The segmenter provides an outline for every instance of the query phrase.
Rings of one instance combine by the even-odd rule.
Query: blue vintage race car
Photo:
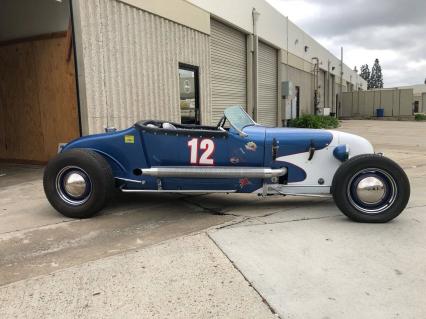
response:
[[[410,186],[406,174],[395,162],[379,154],[375,154],[372,145],[364,138],[343,132],[324,130],[264,127],[254,122],[241,106],[233,106],[225,110],[223,117],[216,126],[185,125],[156,120],[140,121],[127,130],[82,137],[67,144],[56,157],[49,161],[44,174],[44,188],[47,198],[54,208],[66,216],[74,218],[88,218],[100,211],[116,189],[125,192],[212,193],[256,193],[264,196],[273,195],[332,196],[340,210],[351,219],[361,222],[386,222],[398,216],[406,206],[410,195]]]

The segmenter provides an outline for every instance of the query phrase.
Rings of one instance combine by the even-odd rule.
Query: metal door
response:
[[[278,58],[276,49],[262,42],[259,42],[258,61],[258,94],[257,117],[257,122],[261,124],[274,127],[277,126],[278,98],[278,87],[277,83],[278,75]]]
[[[247,81],[246,70],[247,66],[246,55],[246,38],[245,34],[218,21],[211,19],[211,82],[212,104],[212,121],[215,125],[223,115],[223,112],[226,107],[233,105],[242,105],[246,110],[247,100]]]

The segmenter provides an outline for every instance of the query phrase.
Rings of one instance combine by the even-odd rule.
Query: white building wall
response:
[[[286,29],[287,19],[279,12],[273,8],[270,4],[263,0],[205,0],[186,0],[208,12],[214,17],[218,18],[248,33],[253,33],[252,9],[255,8],[260,14],[258,22],[258,35],[265,41],[279,48],[285,48],[286,42]]]
[[[248,34],[253,32],[252,8],[260,13],[257,30],[260,40],[280,50],[280,61],[289,65],[288,79],[299,85],[301,89],[301,113],[313,113],[313,100],[312,57],[318,57],[321,71],[320,81],[324,82],[323,74],[330,60],[330,73],[335,76],[336,83],[340,83],[340,61],[311,37],[263,0],[210,1],[206,0],[160,0],[154,4],[148,0],[73,0],[76,13],[79,52],[79,82],[83,133],[101,132],[105,126],[127,127],[137,120],[147,118],[155,118],[180,121],[178,75],[178,62],[199,66],[200,76],[200,110],[203,124],[211,124],[210,53],[210,23],[210,17],[214,17]],[[344,65],[343,91],[346,91],[346,81],[356,81],[357,75],[348,67]],[[176,10],[185,12],[184,7],[190,8],[185,19],[171,10],[169,4],[180,3]],[[321,84],[321,107],[325,106],[324,83]],[[288,74],[282,73],[284,80]],[[339,92],[337,84],[335,93]]]
[[[313,114],[314,110],[313,103],[313,77],[311,73],[305,72],[290,66],[284,65],[283,63],[282,68],[282,76],[283,80],[286,80],[288,74],[288,78],[293,82],[294,86],[298,86],[300,89],[299,93],[300,95],[300,114]]]
[[[297,57],[295,64],[294,59],[289,61],[291,66],[309,72],[310,66],[306,65],[311,63],[313,57],[318,57],[320,61],[320,68],[327,71],[328,59],[335,68],[335,70],[330,72],[340,77],[340,57],[335,56],[296,25],[284,16],[264,0],[217,0],[213,1],[209,0],[186,0],[189,2],[209,12],[214,16],[248,33],[253,33],[253,28],[252,9],[255,8],[260,14],[257,23],[257,28],[258,36],[263,40],[276,47],[284,50]],[[352,81],[356,81],[356,74],[349,66],[343,65],[343,77],[344,81]],[[359,77],[359,81],[366,89],[366,84],[364,80]],[[282,62],[287,63],[285,53]],[[305,46],[309,47],[305,53]],[[296,61],[301,58],[304,61]]]

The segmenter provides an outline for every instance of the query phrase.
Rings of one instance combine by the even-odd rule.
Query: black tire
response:
[[[352,158],[341,165],[336,172],[333,179],[331,191],[335,202],[339,209],[348,217],[353,220],[358,222],[375,223],[384,223],[396,218],[403,211],[407,204],[410,196],[410,184],[407,176],[400,166],[390,159],[376,154],[364,154]],[[373,204],[367,203],[361,199],[357,192],[363,178],[372,176],[378,178],[385,185],[382,198],[378,202]]]
[[[102,209],[113,193],[114,187],[114,182],[111,168],[105,158],[96,152],[84,149],[73,149],[59,154],[49,161],[44,171],[43,185],[46,196],[51,205],[59,212],[67,217],[74,218],[88,218],[93,216]],[[70,174],[77,172],[84,177],[84,193],[79,197],[73,197],[68,194],[62,181],[64,174]]]

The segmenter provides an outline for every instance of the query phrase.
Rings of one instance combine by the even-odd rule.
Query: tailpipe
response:
[[[282,176],[286,174],[287,170],[285,167],[277,169],[253,167],[150,167],[152,168],[141,169],[143,175],[158,177],[170,177],[193,178],[265,178],[265,179]]]

